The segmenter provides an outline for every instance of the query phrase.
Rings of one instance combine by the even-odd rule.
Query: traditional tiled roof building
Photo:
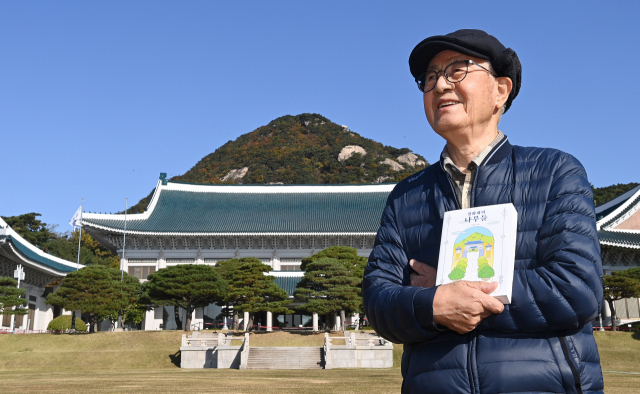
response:
[[[640,266],[640,185],[612,200],[596,207],[597,225],[602,251],[603,268],[606,274],[612,271],[627,269]],[[616,302],[616,314],[622,318],[640,318],[640,299],[624,299]],[[607,305],[605,305],[605,313],[610,313]]]
[[[0,276],[14,277],[14,273],[20,266],[24,273],[24,277],[19,286],[26,290],[28,314],[24,316],[3,315],[0,329],[7,330],[46,330],[48,323],[55,317],[61,313],[61,311],[45,303],[46,296],[53,290],[52,284],[57,283],[70,272],[83,267],[83,266],[48,254],[28,242],[11,228],[0,217]]]
[[[149,206],[144,213],[126,215],[126,247],[123,243],[125,230],[125,215],[84,213],[82,222],[84,229],[100,242],[121,256],[124,269],[143,280],[152,272],[176,264],[213,264],[221,260],[244,257],[256,257],[272,267],[271,275],[276,276],[276,282],[291,295],[302,274],[300,267],[302,259],[330,246],[341,245],[356,248],[361,256],[369,256],[378,229],[382,211],[393,184],[359,185],[203,185],[168,181],[165,174],[161,174]],[[163,316],[165,312],[157,310],[154,316],[148,315],[144,325],[145,329],[157,329],[160,324],[171,324]],[[196,313],[195,324],[213,319],[206,311]]]

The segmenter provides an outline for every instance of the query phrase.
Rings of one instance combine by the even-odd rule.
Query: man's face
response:
[[[424,107],[427,118],[434,131],[445,138],[449,133],[465,133],[482,130],[490,124],[492,117],[499,109],[496,105],[497,101],[497,83],[495,78],[477,65],[470,63],[467,74],[463,81],[454,84],[447,81],[441,73],[434,89],[424,94]],[[437,54],[429,63],[428,70],[440,71],[455,61],[464,60],[473,60],[487,69],[491,69],[488,61],[473,57],[449,50],[445,50]]]

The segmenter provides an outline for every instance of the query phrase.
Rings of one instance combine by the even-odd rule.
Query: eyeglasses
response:
[[[417,78],[416,77],[416,82],[420,91],[426,93],[434,89],[439,78],[439,73],[442,72],[446,80],[451,83],[458,83],[465,79],[468,72],[468,68],[470,63],[474,64],[486,71],[493,76],[497,77],[494,73],[477,63],[471,60],[465,60],[461,61],[456,61],[446,66],[444,70],[436,71],[431,70],[424,73]]]

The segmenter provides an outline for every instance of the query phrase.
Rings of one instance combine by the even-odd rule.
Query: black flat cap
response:
[[[409,58],[410,71],[416,80],[421,74],[425,72],[431,59],[440,52],[446,50],[451,50],[490,61],[494,72],[500,77],[509,77],[513,83],[513,87],[505,106],[505,113],[519,92],[521,84],[522,67],[517,55],[512,49],[507,48],[494,37],[481,30],[471,29],[462,29],[446,35],[428,37],[419,43],[413,50]]]

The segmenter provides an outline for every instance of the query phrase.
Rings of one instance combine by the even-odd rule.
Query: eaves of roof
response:
[[[634,249],[640,249],[640,232],[622,231],[616,231],[601,229],[598,233],[601,244],[611,246]]]
[[[26,243],[27,242],[13,235],[7,235],[5,239],[14,256],[18,257],[25,263],[31,265],[35,268],[47,271],[52,274],[65,274],[77,270],[76,265],[70,262],[67,264],[59,262],[57,258],[53,257],[47,257],[44,252],[40,251],[40,253],[31,249]],[[79,268],[85,267],[82,265],[78,265]]]
[[[261,186],[229,186],[222,188],[218,186],[206,188],[193,186],[194,190],[175,190],[177,186],[170,184],[166,186],[159,185],[149,209],[145,214],[130,215],[127,219],[126,232],[132,234],[181,236],[186,235],[210,236],[217,235],[372,235],[377,232],[382,211],[393,185],[371,186],[348,185],[343,187],[304,186],[287,188],[282,187],[276,188]],[[108,215],[84,214],[82,224],[108,232],[119,233],[124,232],[125,221],[123,215]]]

